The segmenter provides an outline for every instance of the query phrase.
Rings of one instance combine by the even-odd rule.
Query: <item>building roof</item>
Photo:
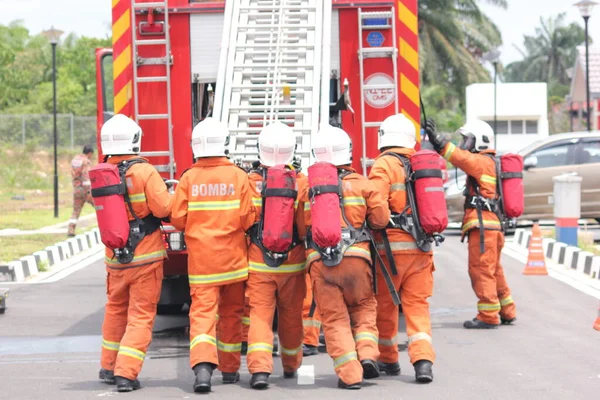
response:
[[[585,76],[586,66],[586,53],[585,46],[577,46],[577,57],[575,66],[572,77],[570,96],[571,96],[573,102],[581,102],[586,100]],[[600,47],[589,47],[590,87],[590,94],[592,98],[600,98]]]

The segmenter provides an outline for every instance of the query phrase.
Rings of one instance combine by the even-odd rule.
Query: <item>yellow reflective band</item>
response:
[[[456,147],[453,143],[449,143],[447,146],[447,148],[443,155],[444,159],[449,160],[453,152],[455,151]]]
[[[304,210],[306,211],[310,211],[311,207],[311,203],[310,202],[306,202],[305,204],[304,202]]]
[[[192,202],[188,203],[188,211],[200,211],[231,210],[240,209],[240,200],[231,200],[229,201],[210,201]]]
[[[258,197],[253,197],[252,199],[254,207],[262,207],[262,198]]]
[[[310,250],[308,255],[306,264],[308,265],[320,258],[320,254],[318,252],[314,250]]]
[[[283,355],[290,356],[294,356],[298,354],[299,354],[302,349],[302,345],[294,349],[289,349],[282,347],[281,348],[281,354]]]
[[[354,351],[352,351],[334,359],[334,368],[337,368],[336,369],[340,367],[348,362],[355,360],[358,360],[357,353]]]
[[[396,338],[391,339],[387,339],[379,338],[378,340],[378,344],[382,346],[396,346],[397,344]]]
[[[122,346],[120,346],[118,353],[119,355],[123,355],[134,358],[139,360],[144,361],[145,356],[146,354],[145,353],[133,348]]]
[[[408,337],[408,342],[409,346],[412,343],[417,341],[424,340],[430,343],[432,343],[432,339],[430,335],[424,332],[419,332],[415,334]]]
[[[344,254],[346,256],[366,256],[370,258],[372,253],[368,250],[363,249],[359,247],[352,246],[348,248]]]
[[[313,327],[320,328],[322,324],[321,323],[320,321],[308,319],[304,319],[306,320],[303,320],[303,326],[308,327]]]
[[[500,300],[500,302],[501,306],[505,306],[514,303],[512,298],[513,297],[509,296],[505,298]]]
[[[296,264],[284,264],[278,267],[270,267],[266,264],[254,262],[249,262],[249,270],[252,272],[278,273],[292,273],[302,271],[305,269],[305,264],[304,262]]]
[[[189,284],[212,284],[236,279],[245,278],[248,276],[248,267],[239,270],[225,273],[204,275],[189,275]]]
[[[120,344],[121,343],[108,341],[103,339],[102,342],[102,347],[108,350],[114,351],[118,351],[119,349]]]
[[[483,182],[487,183],[496,184],[497,182],[497,181],[496,177],[488,175],[482,175],[481,180]]]
[[[363,341],[367,340],[371,341],[375,343],[378,343],[378,336],[369,332],[358,332],[354,337],[355,342]]]
[[[294,203],[294,209],[297,210],[299,205],[299,201],[296,200]]]
[[[155,252],[139,255],[134,256],[130,263],[136,263],[156,258],[163,258],[167,256],[166,250],[161,250]],[[105,263],[109,265],[116,266],[122,265],[118,261],[105,257]]]
[[[250,318],[248,317],[242,317],[242,324],[246,325],[250,325]]]
[[[414,242],[390,242],[390,247],[392,251],[413,250],[418,248],[417,244],[413,241]],[[383,243],[378,243],[377,246],[378,250],[385,250],[385,247]]]
[[[218,342],[217,347],[219,351],[225,352],[232,353],[241,351],[242,343],[226,343],[219,341]]]
[[[391,185],[390,190],[391,192],[402,191],[406,191],[406,187],[405,183],[395,183]]]
[[[477,305],[478,310],[487,311],[499,311],[501,308],[500,303],[491,304],[491,303],[485,304],[487,303],[481,303]]]
[[[273,352],[273,347],[271,344],[265,343],[253,343],[248,346],[247,354],[258,351],[263,351],[271,353]]]
[[[366,202],[364,198],[359,196],[352,196],[350,197],[344,197],[343,200],[343,205],[346,206],[366,206]]]
[[[130,202],[133,203],[145,202],[146,201],[146,197],[144,193],[140,193],[142,194],[135,194],[129,195]]]
[[[217,345],[216,338],[207,334],[201,334],[197,336],[193,338],[193,339],[190,343],[190,350],[191,350],[197,345],[201,343],[207,343],[215,346]]]
[[[462,228],[462,231],[466,231],[474,227],[478,226],[479,222],[476,218],[464,224]],[[483,223],[484,227],[489,226],[491,226],[499,228],[501,227],[501,225],[499,221],[491,220],[483,220]]]

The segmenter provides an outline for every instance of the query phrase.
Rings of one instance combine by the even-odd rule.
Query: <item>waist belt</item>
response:
[[[314,249],[321,255],[321,260],[326,266],[331,267],[338,265],[342,260],[347,249],[357,243],[367,242],[371,242],[371,237],[367,227],[364,226],[360,228],[342,228],[341,237],[341,241],[336,246],[332,246],[325,248],[320,247],[314,241],[312,235],[312,229],[310,226],[307,231],[307,247]]]
[[[115,249],[114,253],[117,259],[120,264],[128,264],[133,260],[136,248],[143,239],[157,230],[161,227],[161,220],[153,215],[151,214],[143,218],[139,218],[129,221],[129,236],[128,243],[123,249]]]
[[[496,213],[499,204],[497,200],[490,199],[480,196],[468,196],[465,201],[464,209],[484,209],[488,211]]]

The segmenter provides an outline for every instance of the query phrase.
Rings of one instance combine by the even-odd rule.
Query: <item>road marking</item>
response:
[[[576,271],[566,269],[561,266],[556,264],[550,260],[546,259],[546,266],[548,270],[548,275],[553,278],[562,282],[585,294],[592,296],[600,300],[600,282],[595,282],[590,278]],[[528,256],[521,251],[519,251],[520,247],[513,243],[507,243],[503,250],[503,253],[526,265]]]
[[[313,385],[315,384],[315,380],[314,365],[302,365],[298,370],[297,384],[300,385]]]

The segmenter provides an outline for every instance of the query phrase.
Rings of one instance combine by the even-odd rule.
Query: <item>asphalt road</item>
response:
[[[468,331],[462,328],[463,321],[475,317],[476,302],[467,275],[466,248],[456,237],[451,237],[436,251],[435,294],[431,301],[434,343],[438,358],[434,366],[435,381],[427,386],[414,383],[414,372],[403,349],[401,353],[402,376],[384,377],[368,383],[362,390],[353,392],[337,389],[332,362],[326,354],[306,358],[303,364],[315,366],[315,385],[302,385],[283,379],[279,359],[268,391],[254,391],[248,387],[249,374],[243,366],[241,383],[223,387],[217,375],[213,379],[213,398],[279,399],[283,398],[328,399],[343,396],[348,399],[416,399],[465,400],[598,399],[600,391],[600,333],[593,330],[592,326],[598,304],[597,300],[549,277],[527,277],[522,275],[523,264],[505,256],[503,261],[518,309],[518,324],[491,331]],[[5,399],[87,399],[121,396],[133,399],[182,399],[196,397],[192,390],[193,375],[188,365],[187,319],[183,317],[158,317],[153,343],[140,378],[144,389],[130,394],[117,394],[114,387],[96,381],[99,364],[100,333],[105,292],[105,273],[101,263],[95,263],[55,283],[47,284],[12,286],[7,314],[0,316],[0,398]],[[406,344],[406,334],[400,332],[400,343]]]

